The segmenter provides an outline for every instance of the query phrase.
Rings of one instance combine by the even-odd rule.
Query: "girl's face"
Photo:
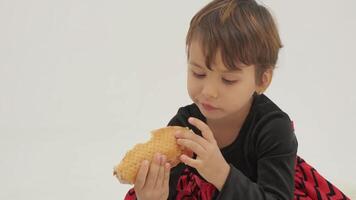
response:
[[[190,53],[188,63],[188,70],[187,87],[189,95],[192,100],[199,108],[202,114],[208,119],[212,120],[225,119],[225,118],[230,119],[237,116],[240,116],[241,112],[248,112],[252,101],[252,97],[257,88],[255,77],[255,69],[254,65],[241,67],[241,70],[235,71],[228,71],[224,64],[223,64],[220,52],[218,51],[216,59],[212,66],[213,71],[210,71],[205,65],[205,58],[199,43],[200,42],[192,41],[190,48]]]

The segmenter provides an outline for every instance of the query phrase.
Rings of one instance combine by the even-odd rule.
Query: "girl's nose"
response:
[[[218,90],[216,86],[212,83],[208,84],[205,84],[202,91],[202,95],[206,97],[207,98],[217,98],[218,96]]]

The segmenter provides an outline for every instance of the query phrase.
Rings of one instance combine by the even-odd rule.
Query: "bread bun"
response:
[[[151,137],[149,141],[143,144],[142,143],[136,144],[132,150],[128,151],[122,160],[118,165],[114,167],[113,175],[115,175],[121,183],[126,184],[134,184],[136,177],[138,171],[140,167],[143,160],[147,160],[151,162],[154,156],[158,152],[165,155],[167,159],[166,160],[170,163],[171,167],[175,166],[180,163],[179,156],[183,153],[191,157],[194,155],[191,151],[176,143],[176,139],[174,135],[177,131],[190,132],[190,134],[194,134],[191,130],[186,127],[174,126],[169,126],[151,131]]]

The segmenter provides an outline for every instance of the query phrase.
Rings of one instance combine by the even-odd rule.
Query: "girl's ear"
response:
[[[262,94],[269,86],[272,80],[273,73],[273,69],[271,68],[267,69],[265,72],[264,71],[262,75],[260,84],[258,85],[256,91],[258,94]]]

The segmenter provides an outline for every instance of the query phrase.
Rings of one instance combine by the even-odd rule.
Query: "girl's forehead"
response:
[[[216,70],[223,73],[232,73],[239,72],[241,73],[244,67],[244,65],[242,64],[233,69],[227,67],[223,61],[222,58],[220,51],[218,51],[213,59],[211,60],[210,67],[212,70]],[[192,66],[204,69],[210,70],[206,65],[206,57],[202,54],[196,54],[193,52],[192,52],[189,57],[188,60],[188,64]]]

